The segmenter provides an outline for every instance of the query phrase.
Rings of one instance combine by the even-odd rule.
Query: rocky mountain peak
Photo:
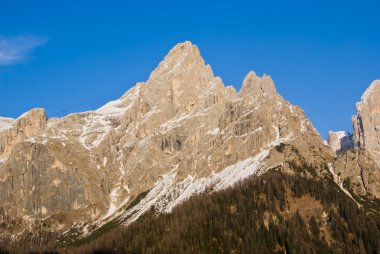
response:
[[[277,95],[277,90],[275,86],[273,81],[270,76],[264,74],[262,77],[257,76],[255,72],[254,71],[250,71],[244,79],[240,93],[244,95],[251,95],[255,96],[266,95],[273,97],[273,96]]]
[[[360,148],[364,148],[368,150],[371,155],[375,160],[378,166],[380,166],[380,141],[379,143],[380,135],[380,80],[375,80],[369,87],[365,92],[361,98],[361,101],[357,103],[356,107],[357,111],[357,115],[353,116],[354,138],[355,146]]]
[[[169,79],[189,73],[198,74],[207,78],[211,78],[214,76],[210,66],[205,64],[205,62],[201,55],[199,50],[197,46],[188,41],[178,44],[171,49],[164,59],[158,66],[150,75],[149,80],[155,81],[159,81],[163,82]]]
[[[202,108],[210,104],[210,100],[213,101],[212,97],[216,97],[224,96],[224,86],[222,80],[214,75],[210,66],[205,64],[198,47],[187,41],[176,45],[167,55],[164,59],[152,73],[142,89],[142,92],[145,98],[149,98],[147,103],[152,107],[159,104],[163,104],[176,110],[184,110],[188,111],[194,108],[198,107]],[[218,98],[217,101],[224,99]]]

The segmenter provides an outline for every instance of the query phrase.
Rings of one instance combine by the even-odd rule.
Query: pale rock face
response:
[[[341,154],[353,148],[354,147],[353,138],[352,134],[346,131],[342,131],[334,132],[330,131],[329,133],[328,140],[328,144],[337,155]]]
[[[330,148],[324,145],[320,136],[300,108],[292,105],[278,94],[270,76],[257,77],[252,71],[246,76],[239,94],[231,87],[225,87],[221,79],[214,76],[210,66],[205,64],[197,47],[188,41],[175,46],[153,72],[145,83],[139,83],[120,98],[105,105],[97,110],[74,114],[61,118],[47,119],[43,110],[34,110],[15,120],[8,120],[0,134],[0,207],[4,214],[2,221],[23,218],[11,231],[19,232],[32,222],[48,219],[60,225],[58,233],[71,228],[74,221],[79,225],[89,225],[83,232],[87,232],[118,216],[124,216],[128,224],[151,208],[164,212],[168,211],[191,196],[211,188],[222,189],[253,174],[260,174],[273,167],[290,168],[297,160],[297,165],[323,170],[334,155]],[[124,210],[142,192],[148,192],[147,197],[131,208]]]
[[[339,156],[334,163],[335,172],[339,175],[338,180],[342,185],[347,186],[355,193],[358,195],[365,196],[372,198],[380,198],[380,171],[378,167],[367,150],[363,149],[356,150],[349,150]]]
[[[357,147],[365,148],[369,152],[376,162],[379,167],[380,165],[380,80],[375,80],[366,91],[363,95],[360,102],[357,103],[357,115],[353,117],[354,135],[354,142]]]
[[[380,134],[379,130],[380,122],[380,81],[373,82],[363,95],[360,102],[356,104],[357,115],[352,117],[354,130],[353,141],[351,135],[346,132],[329,132],[329,146],[339,155],[334,163],[336,173],[339,174],[339,182],[349,188],[358,195],[365,196],[372,198],[380,198]]]
[[[274,96],[278,95],[278,94],[272,79],[269,76],[265,75],[261,78],[256,75],[254,71],[250,71],[243,81],[243,84],[241,89],[241,93],[243,94],[257,96],[264,94],[266,94],[270,96]]]
[[[9,155],[11,147],[18,142],[40,135],[46,128],[46,123],[47,119],[45,111],[42,109],[33,109],[26,113],[25,113],[15,120],[11,119],[4,119],[0,120],[0,124],[4,127],[0,131],[0,161],[4,160],[5,157]]]

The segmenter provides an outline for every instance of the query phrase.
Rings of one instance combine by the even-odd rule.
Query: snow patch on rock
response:
[[[186,179],[178,183],[176,181],[176,177],[178,169],[178,165],[167,174],[161,176],[154,186],[149,192],[146,197],[141,200],[138,204],[129,209],[123,214],[121,219],[128,218],[126,223],[129,224],[138,219],[143,214],[152,208],[154,208],[160,212],[171,212],[173,208],[195,195],[208,191],[219,191],[228,188],[252,175],[260,175],[266,172],[267,168],[264,162],[272,148],[280,144],[291,140],[293,136],[286,136],[288,137],[276,139],[265,148],[255,155],[228,167],[217,173],[213,172],[210,176],[197,179],[196,176],[189,175]]]
[[[334,168],[332,164],[333,163],[328,163],[328,168],[331,173],[333,176],[334,180],[339,186],[342,191],[348,196],[360,207],[361,206],[352,196],[350,192],[343,187],[343,184],[339,176],[335,173]]]

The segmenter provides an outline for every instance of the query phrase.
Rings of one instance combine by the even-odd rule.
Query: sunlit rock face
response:
[[[355,194],[371,198],[380,198],[380,172],[379,168],[376,164],[369,152],[365,149],[358,149],[354,150],[352,149],[340,154],[336,159],[334,165],[335,172],[338,176],[338,182],[343,185],[348,189],[352,190]]]
[[[334,157],[333,151],[323,143],[322,139],[300,108],[289,103],[277,92],[273,80],[267,75],[260,77],[251,71],[246,77],[239,92],[231,87],[225,87],[221,78],[215,76],[210,66],[205,63],[197,47],[189,42],[176,45],[152,73],[146,82],[136,84],[120,98],[105,105],[97,110],[73,114],[60,118],[47,119],[43,109],[32,110],[17,119],[0,118],[0,220],[8,224],[13,220],[18,221],[2,233],[14,235],[27,228],[32,231],[37,221],[49,220],[49,231],[62,232],[73,227],[81,227],[83,234],[118,216],[125,216],[128,224],[151,208],[161,211],[168,211],[191,196],[204,191],[223,189],[253,174],[262,174],[273,167],[288,170],[293,166],[315,168],[322,171]],[[131,203],[140,193],[147,193],[145,198],[130,208]]]
[[[375,160],[378,166],[380,166],[380,80],[375,80],[365,92],[362,97],[360,102],[357,103],[356,107],[357,111],[357,115],[353,116],[354,136],[354,141],[356,146],[361,148],[365,148],[371,155]]]
[[[334,132],[330,132],[328,142],[329,145],[338,156],[334,163],[336,172],[339,176],[338,182],[354,192],[358,195],[374,198],[380,198],[380,132],[380,81],[376,80],[369,87],[361,97],[361,101],[356,104],[357,114],[352,117],[354,133],[352,135],[346,131]]]

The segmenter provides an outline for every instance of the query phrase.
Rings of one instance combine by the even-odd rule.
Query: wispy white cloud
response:
[[[43,45],[48,41],[46,39],[34,36],[27,35],[29,36],[21,36],[10,38],[0,37],[0,66],[4,66],[16,64],[25,61],[28,57],[29,52],[35,48]]]

